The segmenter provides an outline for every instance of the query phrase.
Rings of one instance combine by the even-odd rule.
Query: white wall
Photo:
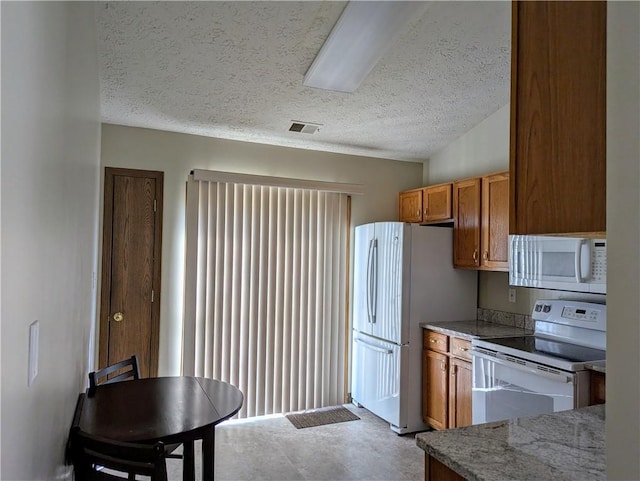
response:
[[[462,178],[476,176],[509,169],[509,124],[510,106],[507,104],[450,144],[433,155],[426,161],[423,176],[423,185],[429,185],[457,180]]]
[[[185,185],[188,173],[193,169],[205,169],[326,181],[363,184],[365,194],[352,197],[352,225],[374,221],[397,220],[397,197],[399,191],[421,186],[423,167],[421,163],[405,162],[296,149],[218,139],[146,129],[104,124],[102,131],[102,166],[165,171],[164,200],[159,375],[175,375],[180,373],[183,297],[185,201]]]
[[[91,278],[97,262],[97,200],[99,173],[99,93],[93,3],[1,2],[2,93],[1,200],[2,233],[1,380],[1,442],[2,464],[0,476],[2,480],[43,480],[64,479],[70,472],[63,464],[64,447],[77,396],[85,385],[95,305]],[[39,373],[32,386],[27,388],[28,325],[35,320],[40,320]]]
[[[640,2],[608,2],[607,93],[607,213],[608,267],[607,386],[606,425],[607,459],[607,478],[611,480],[640,480],[640,244]]]

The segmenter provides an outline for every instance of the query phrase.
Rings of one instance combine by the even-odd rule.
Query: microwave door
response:
[[[587,239],[566,238],[568,239],[562,239],[542,240],[537,253],[540,257],[540,263],[537,267],[537,277],[543,284],[550,282],[554,283],[558,282],[563,283],[584,284],[590,276],[590,245]]]

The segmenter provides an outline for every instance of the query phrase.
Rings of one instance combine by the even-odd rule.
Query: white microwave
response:
[[[509,263],[509,285],[539,288],[564,290],[578,292],[606,294],[606,239],[601,239],[549,236],[527,235],[509,235],[510,252]]]

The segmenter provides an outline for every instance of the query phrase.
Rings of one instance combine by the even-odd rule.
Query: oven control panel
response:
[[[588,302],[563,300],[557,299],[548,299],[546,300],[539,300],[535,303],[532,316],[536,321],[544,321],[571,326],[582,327],[593,329],[606,330],[606,305]]]
[[[568,306],[563,309],[562,313],[562,317],[570,319],[580,320],[587,321],[597,321],[598,317],[601,313],[600,311],[593,309],[581,308],[572,306]]]

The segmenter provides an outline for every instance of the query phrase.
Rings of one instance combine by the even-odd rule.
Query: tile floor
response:
[[[228,421],[216,427],[215,481],[270,480],[274,481],[299,480],[353,480],[418,481],[424,479],[424,452],[416,446],[414,434],[399,436],[390,430],[388,424],[364,409],[349,404],[345,406],[359,416],[359,420],[297,430],[284,416],[257,418],[251,421]],[[182,477],[182,465],[180,460],[168,460],[169,481],[180,481]],[[196,443],[196,479],[201,479],[199,450],[200,444]]]

